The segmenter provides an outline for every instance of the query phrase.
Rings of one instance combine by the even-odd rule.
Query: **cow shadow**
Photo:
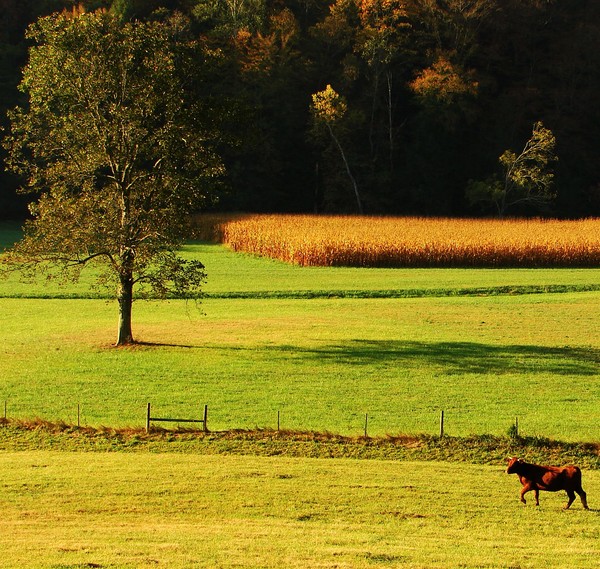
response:
[[[318,360],[324,363],[328,362],[343,363],[352,366],[364,366],[382,364],[406,367],[419,367],[424,365],[438,367],[448,374],[471,374],[548,373],[569,376],[591,376],[600,374],[600,350],[594,348],[537,346],[531,345],[493,345],[469,342],[433,342],[353,339],[347,342],[308,348],[288,345],[284,346],[272,346],[267,349],[302,358]]]

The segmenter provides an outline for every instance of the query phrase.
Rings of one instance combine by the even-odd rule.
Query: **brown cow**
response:
[[[562,490],[567,491],[568,499],[565,509],[570,507],[576,497],[575,492],[579,495],[584,508],[588,509],[586,494],[582,488],[581,481],[581,470],[576,466],[555,467],[551,466],[542,466],[528,463],[516,457],[509,459],[506,472],[517,474],[523,487],[520,493],[521,502],[526,503],[524,496],[528,491],[535,491],[536,505],[539,506],[539,490],[554,492]]]

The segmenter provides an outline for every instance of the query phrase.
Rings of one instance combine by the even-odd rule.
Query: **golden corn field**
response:
[[[514,219],[475,219],[357,216],[225,214],[198,216],[198,238],[224,243],[235,251],[265,256],[302,266],[406,267],[600,267],[600,219],[568,220]]]

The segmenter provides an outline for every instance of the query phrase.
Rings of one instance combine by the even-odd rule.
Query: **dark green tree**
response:
[[[210,147],[215,134],[198,98],[188,92],[192,71],[205,56],[187,34],[185,20],[176,17],[165,22],[123,23],[109,14],[92,13],[77,16],[57,15],[41,19],[29,29],[29,38],[34,42],[20,88],[28,95],[29,105],[11,112],[11,131],[6,140],[10,167],[27,181],[23,190],[38,194],[31,206],[32,220],[25,225],[25,236],[3,261],[13,266],[40,269],[56,266],[63,275],[77,280],[82,268],[91,262],[102,266],[101,282],[115,284],[119,315],[117,344],[133,343],[131,320],[135,285],[162,298],[170,294],[189,298],[198,296],[205,277],[202,263],[180,259],[175,253],[184,238],[188,214],[205,203],[214,179],[223,173],[221,163]]]
[[[266,0],[195,0],[195,5],[192,11],[195,18],[200,22],[210,26],[214,31],[227,37],[234,37],[241,30],[253,32],[261,29],[266,20],[267,6]]]

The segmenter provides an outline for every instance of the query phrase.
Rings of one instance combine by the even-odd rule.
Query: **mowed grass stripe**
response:
[[[520,294],[536,294],[600,290],[600,269],[363,269],[343,267],[300,267],[270,259],[230,252],[225,246],[196,243],[186,245],[181,252],[185,258],[201,260],[207,268],[208,280],[204,289],[206,298],[326,298],[330,297],[349,298],[415,298],[432,296]],[[90,267],[83,272],[81,282],[61,285],[55,280],[47,281],[42,278],[27,283],[16,273],[0,278],[0,298],[114,298],[114,290],[105,288],[94,289],[93,284],[97,269]]]
[[[577,464],[582,468],[600,470],[600,443],[570,443],[537,437],[477,435],[465,437],[452,437],[445,435],[356,436],[350,437],[332,433],[267,429],[216,431],[196,430],[188,424],[172,425],[168,428],[152,423],[149,431],[144,427],[118,429],[106,427],[79,426],[62,422],[54,423],[38,419],[27,421],[12,419],[0,419],[0,451],[48,450],[66,452],[89,452],[176,453],[216,455],[245,455],[269,457],[275,456],[301,458],[336,458],[340,459],[465,462],[472,464],[498,464],[506,461],[507,457],[518,456],[532,463]]]
[[[211,292],[204,293],[200,300],[205,299],[301,299],[346,298],[362,299],[375,298],[389,298],[393,299],[435,297],[479,296],[516,295],[577,292],[587,292],[600,291],[600,284],[580,285],[551,285],[502,286],[486,288],[430,289],[370,290],[311,290],[267,291]],[[103,293],[82,293],[56,292],[42,293],[34,291],[30,292],[11,293],[0,295],[0,298],[55,299],[94,299],[111,300],[115,296],[107,292]],[[150,295],[144,299],[151,300],[156,298]],[[174,295],[171,299],[178,299]]]
[[[124,569],[161,566],[177,569],[196,567],[247,568],[366,567],[543,567],[568,566],[583,569],[597,567],[600,530],[594,496],[600,496],[600,472],[584,471],[584,484],[592,511],[584,511],[577,500],[568,512],[560,511],[565,502],[564,494],[542,493],[540,508],[518,502],[518,478],[505,474],[503,464],[477,466],[460,464],[185,455],[109,453],[1,452],[3,514],[0,523],[0,547],[3,567],[10,569],[46,569],[50,567],[107,567]]]

